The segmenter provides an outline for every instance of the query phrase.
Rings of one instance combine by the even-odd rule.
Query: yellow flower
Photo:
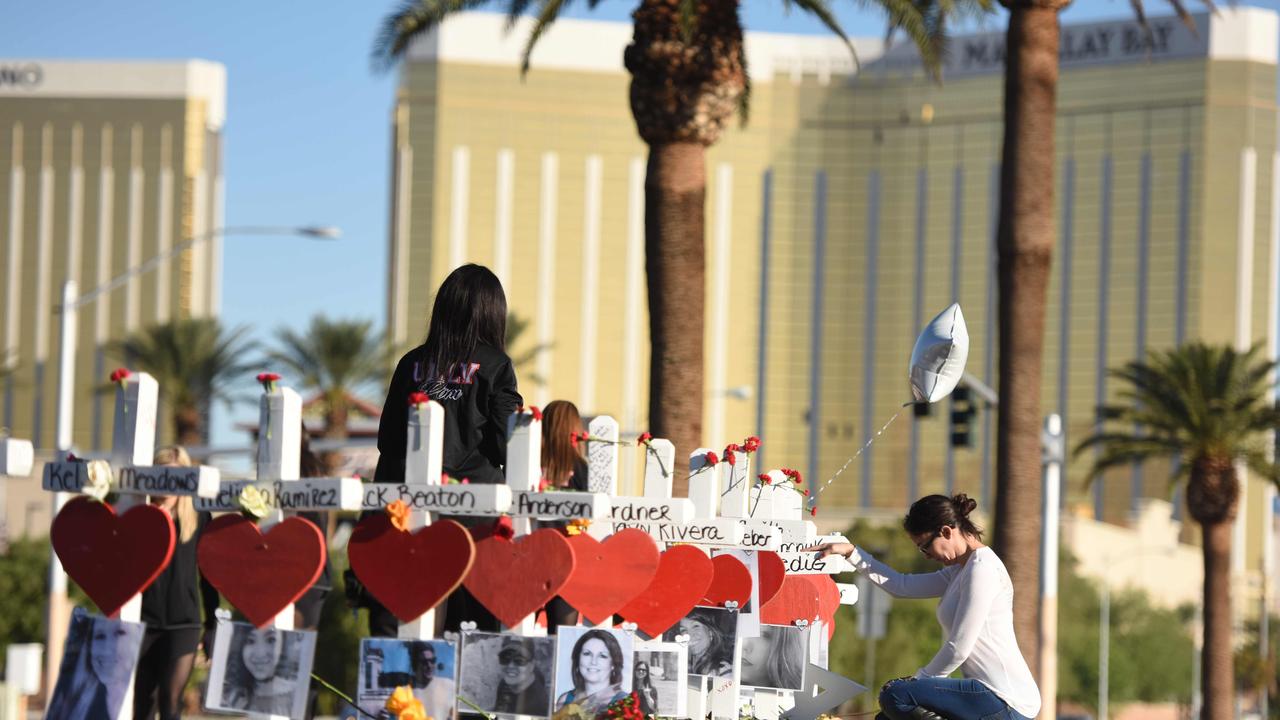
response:
[[[426,713],[424,707],[420,701],[414,700],[412,704],[400,712],[396,720],[432,720]]]
[[[570,520],[567,524],[565,529],[568,536],[575,536],[585,532],[591,523],[591,519],[582,518]]]
[[[112,474],[109,463],[104,460],[94,460],[88,462],[86,468],[87,480],[81,489],[82,493],[102,502],[110,490]]]
[[[401,686],[396,688],[385,704],[385,709],[397,715],[406,709],[414,702],[418,702],[414,696],[409,686]]]
[[[552,720],[592,720],[592,716],[585,711],[583,707],[576,703],[567,703],[558,711],[552,716]]]
[[[408,531],[410,511],[407,505],[402,500],[397,500],[386,506],[385,510],[393,526],[400,531]]]
[[[269,497],[267,492],[251,485],[243,488],[238,499],[238,503],[244,512],[258,518],[263,518],[269,513],[270,509]]]

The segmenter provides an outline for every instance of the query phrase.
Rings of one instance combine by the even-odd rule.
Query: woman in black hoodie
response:
[[[404,483],[409,395],[421,391],[443,406],[445,417],[443,436],[443,472],[454,479],[467,479],[472,483],[504,483],[508,418],[522,405],[512,361],[505,352],[507,305],[501,282],[488,268],[470,263],[453,270],[437,291],[425,343],[402,356],[393,374],[380,421],[378,441],[380,455],[374,478],[376,483]],[[474,620],[481,629],[498,630],[498,623],[463,587],[448,599],[445,626],[456,631],[459,621]],[[384,608],[370,600],[370,633],[375,636],[396,636],[397,620]],[[465,525],[475,524],[464,517],[457,519]]]

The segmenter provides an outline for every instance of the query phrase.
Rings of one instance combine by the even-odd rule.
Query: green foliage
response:
[[[1111,596],[1110,697],[1113,708],[1128,702],[1190,702],[1193,649],[1188,609],[1156,608],[1142,591],[1119,591]],[[831,670],[866,685],[871,689],[856,701],[860,709],[872,709],[879,687],[892,678],[910,675],[929,662],[942,644],[942,632],[935,616],[937,599],[913,600],[894,598],[888,615],[885,638],[877,642],[875,676],[867,683],[866,662],[867,641],[857,635],[857,607],[841,606],[830,648]],[[1065,550],[1060,560],[1058,648],[1059,702],[1074,702],[1092,708],[1096,705],[1099,675],[1099,629],[1101,601],[1097,583],[1078,574],[1074,558]],[[903,572],[932,572],[940,566],[922,556],[903,531],[895,527],[874,527],[858,521],[845,533],[850,539],[893,568]],[[839,582],[854,582],[852,574],[836,577]]]
[[[296,376],[292,379],[299,387],[321,391],[330,402],[366,385],[381,383],[385,378],[390,353],[385,342],[369,320],[331,320],[321,314],[313,317],[307,330],[302,334],[288,328],[278,328],[275,338],[277,348],[268,353],[268,361],[282,365]]]
[[[358,617],[347,607],[342,585],[342,575],[348,564],[346,552],[338,552],[329,554],[334,585],[324,604],[319,624],[313,673],[351,696],[355,698],[359,666],[359,646],[361,638],[367,635],[367,617],[363,612]],[[319,691],[317,709],[319,715],[338,715],[345,703],[335,695],[315,684]]]
[[[248,327],[226,330],[216,318],[189,318],[156,325],[135,333],[111,346],[112,353],[121,359],[129,369],[150,373],[158,381],[160,401],[174,418],[175,427],[180,425],[179,416],[184,412],[195,411],[202,415],[206,413],[214,399],[229,403],[235,400],[227,390],[237,379],[245,379],[253,365],[243,360],[256,346],[247,337]]]
[[[1273,481],[1280,481],[1280,468],[1266,457],[1270,433],[1280,425],[1280,410],[1272,403],[1275,384],[1270,378],[1276,364],[1262,357],[1260,345],[1241,353],[1228,345],[1210,345],[1195,341],[1169,350],[1151,351],[1145,359],[1131,361],[1108,374],[1119,382],[1115,402],[1097,408],[1104,426],[1080,443],[1075,452],[1078,457],[1087,450],[1098,449],[1090,470],[1090,478],[1101,476],[1106,470],[1152,459],[1181,458],[1174,480],[1186,479],[1203,460],[1224,463],[1244,461],[1251,471]]]
[[[11,541],[7,553],[0,557],[0,648],[17,643],[45,642],[48,595],[47,590],[50,546],[47,538],[23,538]],[[71,602],[92,609],[93,605],[74,583],[68,582]],[[0,652],[0,670],[6,660]]]

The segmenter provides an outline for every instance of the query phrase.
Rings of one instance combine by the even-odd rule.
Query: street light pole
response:
[[[1040,643],[1039,674],[1043,704],[1040,716],[1042,720],[1056,720],[1057,668],[1058,573],[1061,471],[1065,456],[1062,420],[1056,412],[1046,417],[1042,440],[1043,487],[1042,502]]]
[[[1098,720],[1108,720],[1109,690],[1109,646],[1111,603],[1110,571],[1114,563],[1113,556],[1104,556],[1100,598],[1101,602],[1100,615],[1099,648]],[[1125,555],[1126,560],[1140,559],[1146,556],[1162,555],[1170,555],[1175,551],[1172,547],[1156,553],[1152,552]]]
[[[124,285],[134,278],[160,266],[164,262],[202,242],[219,236],[238,235],[287,235],[323,239],[336,239],[342,234],[338,228],[329,226],[237,226],[219,229],[191,237],[137,266],[128,269],[108,282],[77,297],[77,283],[70,279],[64,282],[60,308],[60,340],[58,370],[57,411],[55,436],[56,458],[65,459],[73,445],[76,336],[78,325],[78,310],[103,295]],[[51,692],[61,658],[60,650],[65,639],[66,620],[69,616],[67,596],[67,576],[51,547],[49,568],[48,641],[46,649],[46,688]],[[56,516],[68,499],[67,493],[53,493],[51,518]]]

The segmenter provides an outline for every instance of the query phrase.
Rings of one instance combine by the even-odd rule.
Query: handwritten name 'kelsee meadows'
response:
[[[213,497],[218,493],[220,476],[217,469],[205,466],[185,467],[155,466],[127,466],[116,472],[116,490],[133,494],[180,495]],[[86,463],[69,461],[48,463],[45,467],[43,485],[45,490],[57,492],[80,492],[88,480],[88,472]]]

